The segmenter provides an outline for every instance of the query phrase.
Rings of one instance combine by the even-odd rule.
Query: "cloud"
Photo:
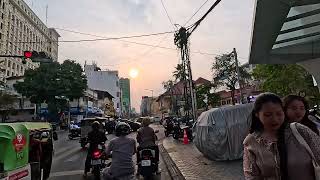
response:
[[[133,35],[167,31],[175,29],[169,21],[161,4],[161,0],[57,0],[51,1],[47,0],[37,1],[37,6],[34,6],[35,11],[44,20],[45,14],[44,7],[49,4],[48,22],[50,27],[57,27],[95,34],[108,37],[116,37],[126,35]],[[132,103],[138,110],[140,105],[141,96],[151,94],[146,89],[155,89],[155,94],[163,92],[161,82],[170,79],[175,66],[179,61],[179,55],[177,50],[168,50],[143,46],[119,41],[98,41],[100,42],[64,44],[60,42],[59,49],[59,57],[61,61],[67,58],[75,59],[81,63],[95,61],[104,68],[115,69],[119,70],[121,76],[127,77],[130,68],[134,67],[140,70],[139,78],[132,80]],[[237,48],[241,62],[246,62],[249,54],[249,48],[253,14],[253,0],[247,0],[235,1],[227,0],[222,2],[208,16],[190,38],[190,47],[192,51],[200,51],[218,54],[230,52],[233,48]],[[183,25],[200,6],[203,1],[187,0],[163,0],[169,14],[173,21],[178,24]],[[191,62],[193,70],[194,78],[201,76],[212,80],[211,64],[213,63],[214,56],[203,55],[195,53],[191,53]],[[155,37],[139,38],[129,40],[145,43],[164,46],[172,48],[176,48],[173,42],[174,35],[172,34]],[[87,39],[93,37],[59,31],[62,36],[61,39]],[[214,1],[209,1],[190,22],[188,25],[194,22],[201,17]],[[33,0],[26,0],[29,3]]]

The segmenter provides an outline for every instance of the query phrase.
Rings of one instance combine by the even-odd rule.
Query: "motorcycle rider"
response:
[[[105,154],[107,158],[112,152],[112,162],[110,168],[107,168],[105,172],[103,173],[104,175],[104,179],[111,180],[111,179],[124,180],[130,180],[134,178],[135,166],[133,162],[132,156],[136,153],[136,143],[134,139],[127,137],[131,130],[130,126],[127,123],[123,122],[119,122],[116,127],[115,131],[117,138],[111,140],[109,144],[106,149],[106,150]]]
[[[157,162],[156,165],[157,172],[155,173],[159,174],[160,173],[158,168],[159,160],[159,149],[157,145],[156,144],[157,137],[153,128],[149,127],[150,123],[150,119],[148,118],[144,118],[142,121],[142,125],[143,127],[138,130],[136,139],[139,144],[138,148],[138,152],[141,150],[146,148],[155,150],[155,158]],[[137,152],[137,162],[140,162],[139,152],[138,154]],[[139,175],[139,172],[136,174]]]
[[[91,126],[92,126],[92,131],[88,133],[88,140],[89,146],[87,155],[85,163],[85,167],[84,176],[86,177],[88,172],[90,171],[92,155],[93,151],[97,148],[99,144],[105,143],[105,142],[107,139],[104,132],[100,131],[100,124],[98,121],[94,121]]]

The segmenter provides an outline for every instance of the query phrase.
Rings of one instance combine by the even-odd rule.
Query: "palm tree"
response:
[[[182,64],[178,64],[177,67],[174,68],[176,69],[173,73],[173,77],[175,78],[176,82],[177,80],[180,81],[185,78],[186,75],[185,70]]]

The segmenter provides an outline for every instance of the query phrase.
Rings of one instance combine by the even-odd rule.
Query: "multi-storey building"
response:
[[[60,36],[55,29],[47,27],[40,19],[23,0],[0,0],[0,55],[23,55],[23,51],[39,51],[46,52],[54,61],[58,61],[58,39]],[[30,68],[34,69],[39,65],[28,60],[25,65],[20,58],[0,58],[0,63],[3,59],[6,62],[2,64],[3,73],[5,77],[18,76],[22,76],[26,69]]]
[[[129,115],[130,113],[131,108],[131,104],[130,85],[130,79],[126,78],[121,78],[119,82],[120,84],[121,94],[122,114],[125,115]]]
[[[115,108],[117,115],[120,115],[121,111],[121,107],[120,100],[121,93],[120,89],[118,71],[112,71],[108,70],[102,71],[96,64],[88,65],[86,64],[84,67],[87,78],[88,87],[93,90],[107,92],[113,97],[114,108]]]

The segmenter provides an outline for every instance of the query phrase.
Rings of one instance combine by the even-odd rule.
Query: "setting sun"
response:
[[[130,68],[129,74],[131,78],[136,78],[138,76],[139,72],[137,69],[133,68],[131,70]]]

